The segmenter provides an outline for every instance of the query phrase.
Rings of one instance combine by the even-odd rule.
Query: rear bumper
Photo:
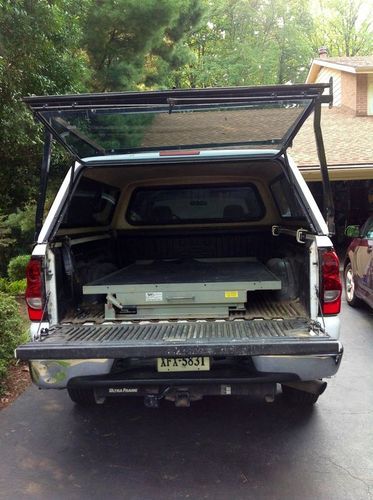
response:
[[[303,381],[321,379],[335,375],[339,368],[343,352],[341,345],[339,352],[334,354],[315,355],[259,356],[252,357],[256,373],[233,375],[216,376],[212,374],[209,378],[180,373],[175,377],[160,376],[137,378],[122,373],[119,378],[111,375],[114,359],[75,359],[71,360],[43,359],[30,361],[31,373],[33,381],[38,387],[45,389],[51,388],[58,389],[66,388],[70,383],[88,386],[122,387],[124,385],[134,386],[155,385],[159,386],[170,385],[192,385],[196,383],[213,384],[242,384],[255,383],[280,382],[299,380]]]
[[[61,360],[53,359],[30,360],[30,371],[32,380],[39,388],[46,389],[62,389],[66,388],[69,381],[78,377],[103,377],[110,373],[113,363],[113,359],[59,359]]]
[[[271,372],[279,375],[287,373],[294,374],[300,381],[306,381],[327,378],[336,374],[339,368],[343,352],[342,346],[340,346],[340,353],[336,355],[310,355],[298,356],[294,355],[280,356],[257,356],[252,358],[256,369],[260,373],[264,373]]]

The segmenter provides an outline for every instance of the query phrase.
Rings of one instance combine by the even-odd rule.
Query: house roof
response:
[[[357,117],[353,112],[343,108],[330,108],[323,107],[321,117],[321,123],[327,161],[331,180],[373,179],[373,116],[367,116]],[[313,115],[307,119],[295,139],[292,147],[289,152],[300,168],[306,180],[320,180],[319,162],[317,152],[313,129]]]
[[[326,61],[332,63],[351,67],[356,69],[365,68],[369,68],[373,69],[373,55],[369,56],[364,56],[342,57],[330,57],[323,59],[317,59],[318,62]]]
[[[321,68],[322,67],[326,67],[350,73],[373,73],[373,54],[368,56],[339,57],[331,57],[314,59],[313,61],[306,80],[306,83],[314,83]]]

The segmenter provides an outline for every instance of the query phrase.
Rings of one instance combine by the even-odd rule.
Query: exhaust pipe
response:
[[[281,384],[295,389],[298,390],[317,395],[321,395],[325,391],[327,386],[327,382],[320,380],[316,380],[312,381],[307,381],[291,382],[283,383]]]

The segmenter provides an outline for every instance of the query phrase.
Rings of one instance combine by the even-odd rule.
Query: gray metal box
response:
[[[226,316],[230,308],[243,308],[247,298],[247,291],[262,290],[281,290],[281,281],[259,261],[252,259],[191,259],[180,261],[176,260],[166,261],[140,261],[133,264],[88,284],[83,287],[83,294],[105,294],[114,298],[114,305],[119,304],[125,308],[132,307],[137,307],[137,313],[133,317],[149,318],[154,317],[168,318],[187,317]],[[113,317],[108,310],[106,316]],[[133,316],[126,313],[126,317]]]

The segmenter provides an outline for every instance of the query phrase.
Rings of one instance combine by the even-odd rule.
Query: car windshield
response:
[[[64,109],[39,111],[41,116],[63,143],[80,158],[97,155],[152,151],[191,149],[268,149],[280,151],[313,101],[307,98],[298,100],[285,99],[274,102],[248,103],[242,102],[228,103],[174,104],[153,104],[137,106],[95,107],[88,109]]]

